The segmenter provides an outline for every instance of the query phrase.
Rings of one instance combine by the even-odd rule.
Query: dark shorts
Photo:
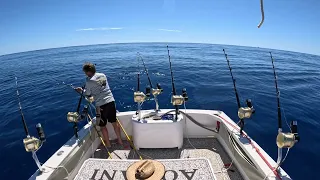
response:
[[[109,103],[108,103],[104,105],[100,106],[101,119],[99,125],[99,126],[104,127],[102,126],[106,126],[107,122],[113,123],[117,121],[116,112],[115,102],[114,101]]]

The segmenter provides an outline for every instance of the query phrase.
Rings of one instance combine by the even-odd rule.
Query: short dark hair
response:
[[[83,71],[86,72],[90,72],[95,73],[96,71],[95,65],[93,63],[87,62],[83,65]]]

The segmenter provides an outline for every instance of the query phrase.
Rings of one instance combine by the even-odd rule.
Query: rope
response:
[[[107,151],[109,156],[108,158],[112,159],[111,153],[110,152],[104,141],[99,133],[99,132],[96,127],[95,124],[93,124],[92,118],[91,118],[89,114],[88,113],[88,117],[90,121],[92,124],[92,125],[95,129],[103,145]],[[121,159],[118,155],[116,154],[118,157],[119,158]]]
[[[260,0],[260,5],[262,18],[259,24],[258,23],[258,27],[259,29],[262,25],[264,21],[264,13],[263,0]]]
[[[138,153],[137,149],[136,149],[134,144],[126,132],[121,123],[119,119],[117,117],[117,121],[125,135],[128,141],[134,150],[137,154],[139,156],[140,160],[144,160],[143,159],[139,153]]]

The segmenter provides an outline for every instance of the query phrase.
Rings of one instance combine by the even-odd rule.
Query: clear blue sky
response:
[[[0,54],[7,54],[17,52],[48,48],[81,45],[126,42],[192,42],[266,47],[271,48],[318,54],[320,54],[320,0],[264,0],[265,22],[259,30],[257,26],[261,18],[259,0],[0,0]]]

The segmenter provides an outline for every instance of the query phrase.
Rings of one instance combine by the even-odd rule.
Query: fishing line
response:
[[[281,108],[282,112],[283,112],[285,121],[287,125],[290,130],[290,133],[292,131],[290,126],[286,118],[285,110],[282,106]]]

